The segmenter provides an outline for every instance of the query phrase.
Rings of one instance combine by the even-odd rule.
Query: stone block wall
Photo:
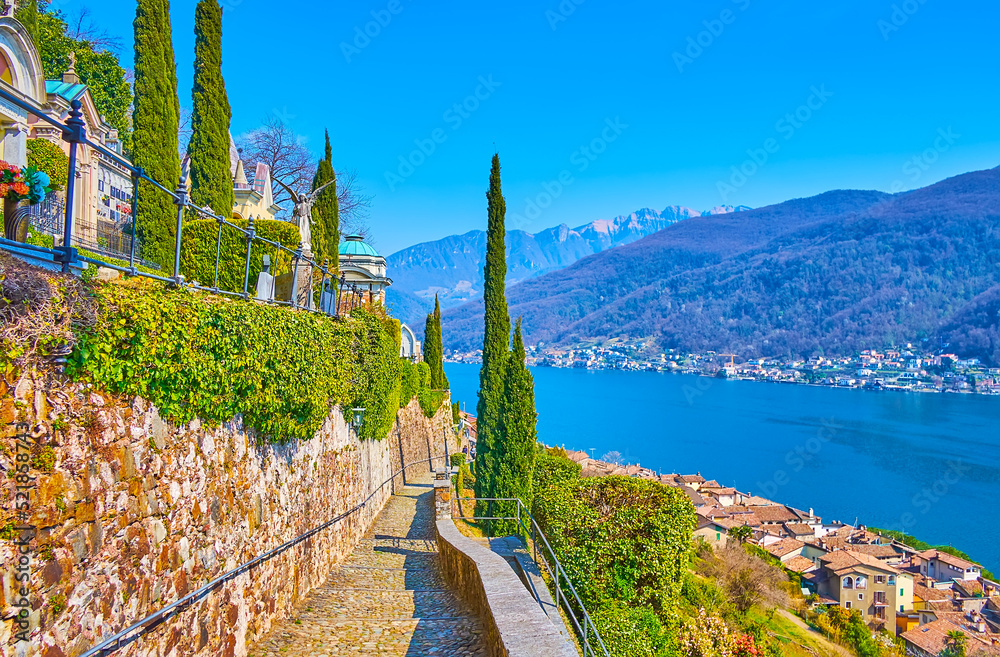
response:
[[[450,409],[445,405],[428,421],[415,401],[399,412],[394,428],[384,441],[359,441],[336,408],[311,440],[274,445],[243,429],[240,417],[216,427],[196,421],[177,427],[161,419],[155,407],[143,399],[117,399],[50,373],[23,374],[12,390],[0,382],[0,469],[6,475],[0,483],[0,555],[4,568],[0,591],[0,654],[27,657],[72,657],[210,581],[223,573],[345,511],[377,492],[365,508],[239,577],[117,654],[165,657],[177,655],[240,657],[313,588],[323,583],[332,567],[349,554],[403,477],[377,488],[404,464],[444,454],[446,435],[453,435]],[[19,484],[28,494],[25,516],[17,515]],[[27,461],[30,478],[20,483],[12,473]],[[25,623],[29,641],[16,641]],[[429,469],[424,462],[406,473]],[[26,522],[32,531],[17,531]]]
[[[450,517],[439,516],[436,521],[439,554],[443,573],[451,588],[459,593],[465,602],[477,612],[483,620],[485,632],[482,640],[489,655],[493,657],[578,657],[577,650],[554,626],[517,574],[507,561],[488,547],[461,534]]]

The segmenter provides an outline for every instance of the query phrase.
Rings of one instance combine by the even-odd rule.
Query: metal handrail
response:
[[[445,458],[444,456],[430,456],[404,465],[376,488],[361,502],[337,516],[221,575],[193,592],[140,620],[85,652],[81,657],[95,657],[108,655],[130,644],[174,616],[188,609],[195,603],[227,582],[286,551],[296,545],[364,508],[372,498],[388,484],[404,473],[407,468]]]
[[[567,586],[578,608],[582,614],[582,625],[564,592],[561,597],[563,606],[574,627],[583,649],[583,657],[599,654],[590,643],[590,632],[592,632],[604,657],[611,657],[597,628],[545,535],[531,513],[519,498],[492,498],[456,497],[456,501],[488,502],[491,510],[494,502],[517,502],[516,516],[476,516],[466,517],[461,512],[456,517],[452,511],[452,517],[464,520],[514,520],[526,532],[532,534],[533,558],[536,564],[541,563],[545,568],[554,584],[556,609],[560,609],[560,574],[563,583]],[[538,537],[551,556],[554,568],[548,562],[544,554],[539,560]],[[522,509],[524,514],[530,521],[531,527],[526,526],[522,517]],[[541,600],[536,597],[541,606]]]
[[[149,176],[141,167],[137,167],[126,158],[88,137],[79,99],[70,103],[69,119],[63,123],[49,116],[43,107],[7,89],[0,88],[0,97],[22,111],[59,130],[63,140],[69,144],[68,172],[61,232],[61,244],[50,248],[24,245],[6,240],[0,241],[0,248],[24,248],[49,255],[68,273],[74,265],[84,262],[118,271],[130,276],[139,276],[172,284],[179,287],[250,299],[255,297],[249,291],[250,264],[253,244],[260,243],[274,247],[277,253],[287,253],[293,259],[291,301],[278,300],[271,298],[254,300],[339,317],[341,305],[346,305],[348,315],[363,301],[363,292],[354,284],[347,284],[345,276],[336,277],[327,266],[304,254],[302,243],[295,249],[257,235],[251,217],[245,229],[206,208],[195,206],[188,192],[189,172],[188,167],[182,167],[182,176],[174,190]],[[133,228],[127,267],[109,263],[102,259],[80,255],[74,245],[73,235],[75,182],[78,165],[78,149],[83,144],[128,171],[132,179],[133,188],[131,220]],[[173,271],[160,276],[140,270],[136,265],[141,263],[135,253],[137,238],[139,181],[148,182],[156,191],[166,194],[177,207]],[[212,286],[186,282],[180,272],[180,261],[184,215],[192,212],[197,216],[217,221],[219,228],[216,259],[216,279]],[[242,293],[218,289],[218,276],[222,227],[238,230],[247,239]],[[317,270],[323,275],[320,282],[320,307],[314,307],[310,283],[307,302],[299,303],[298,270],[303,263],[308,265],[311,282]],[[324,292],[336,293],[336,299],[324,299]],[[332,290],[327,287],[327,280],[333,283]]]

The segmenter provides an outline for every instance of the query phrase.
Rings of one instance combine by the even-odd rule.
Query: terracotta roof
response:
[[[705,482],[705,479],[699,474],[694,475],[680,475],[679,480],[684,483],[696,483],[700,484]]]
[[[935,559],[963,570],[970,568],[981,568],[981,565],[975,563],[935,549],[930,549],[919,553],[920,558],[927,560]]]
[[[722,486],[715,480],[709,480],[704,483],[703,487],[721,488]]]
[[[780,523],[798,520],[797,516],[782,505],[775,505],[773,506],[760,506],[752,507],[752,510],[762,522]]]
[[[813,561],[800,555],[797,555],[783,562],[784,567],[795,572],[802,573],[818,568]]]
[[[856,569],[862,566],[885,572],[898,573],[897,569],[873,557],[860,553],[847,550],[837,550],[822,557],[821,561],[838,574],[843,571]]]
[[[902,634],[902,638],[907,642],[928,653],[935,655],[939,654],[946,645],[948,631],[961,630],[966,636],[966,654],[970,657],[978,655],[1000,655],[1000,646],[991,642],[998,635],[980,634],[962,624],[957,624],[949,620],[941,619],[912,629]]]
[[[801,523],[783,523],[788,532],[796,536],[814,536],[815,534],[813,527],[807,524]]]
[[[956,580],[953,585],[964,597],[971,597],[982,596],[984,592],[983,585],[977,580],[968,581],[960,580]]]
[[[939,600],[944,600],[950,598],[947,591],[938,589],[915,583],[914,586],[914,597],[918,597],[922,600],[926,601]]]
[[[878,558],[891,558],[895,557],[902,558],[903,556],[890,545],[861,544],[855,545],[851,544],[847,549],[869,555]]]
[[[781,557],[804,547],[806,544],[793,538],[785,538],[767,546],[764,549],[774,556]]]
[[[735,488],[727,487],[707,487],[707,485],[703,485],[699,487],[699,491],[704,491],[710,495],[718,495],[720,496],[724,495],[731,496],[736,494],[737,492]]]

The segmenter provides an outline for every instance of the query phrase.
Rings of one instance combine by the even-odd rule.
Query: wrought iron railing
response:
[[[330,272],[325,263],[318,262],[305,252],[301,243],[294,249],[257,235],[252,218],[245,229],[226,218],[194,204],[188,192],[189,168],[185,164],[176,188],[172,191],[121,155],[88,138],[79,100],[72,101],[70,114],[65,124],[54,119],[16,94],[0,88],[0,98],[59,130],[63,140],[69,144],[68,172],[60,227],[51,215],[44,219],[49,223],[44,232],[62,239],[51,247],[20,243],[12,233],[0,238],[0,248],[21,253],[34,253],[60,264],[63,272],[68,273],[86,263],[118,271],[128,276],[140,276],[187,288],[248,299],[332,315],[339,315],[343,307],[349,312],[363,300],[363,291],[356,286],[347,284],[345,277]],[[128,239],[128,253],[117,254],[126,265],[108,262],[114,258],[110,248],[97,244],[85,244],[74,234],[76,183],[79,147],[85,145],[104,159],[116,164],[131,175],[133,192],[131,202],[132,227],[141,226],[138,208],[140,181],[146,181],[156,194],[166,194],[177,208],[173,268],[162,275],[150,270],[137,251],[140,239]],[[186,215],[215,220],[219,227],[215,266],[216,276],[212,286],[186,281],[181,272],[182,237]],[[291,264],[292,286],[290,300],[276,299],[273,294],[258,297],[249,293],[251,253],[255,244],[274,248],[276,256],[283,253]],[[218,275],[223,229],[240,232],[246,243],[242,291],[233,291],[219,288]],[[300,268],[308,278],[307,293],[299,293]],[[319,303],[316,304],[312,283],[319,274]],[[80,254],[77,245],[102,258]]]
[[[354,506],[327,521],[292,539],[219,576],[203,586],[108,638],[83,653],[82,657],[102,657],[113,653],[129,645],[141,637],[156,629],[171,618],[193,607],[196,603],[238,576],[255,568],[366,507],[371,500],[389,484],[402,475],[405,483],[405,472],[408,468],[446,458],[445,456],[431,456],[404,465],[368,494],[366,498]]]
[[[530,549],[535,563],[544,567],[554,594],[556,610],[564,610],[576,634],[583,657],[601,656],[611,657],[598,631],[570,579],[536,520],[519,498],[491,498],[459,497],[455,499],[458,510],[457,515],[453,505],[452,518],[475,522],[482,521],[487,522],[487,535],[491,534],[490,523],[497,521],[514,521],[524,533],[521,538],[526,541],[530,535]],[[465,516],[462,511],[462,502],[470,502],[475,509],[480,501],[487,503],[488,511],[486,516],[475,515]],[[493,509],[496,502],[508,503],[515,506],[515,516],[493,516]],[[544,603],[536,594],[536,600],[540,606]]]

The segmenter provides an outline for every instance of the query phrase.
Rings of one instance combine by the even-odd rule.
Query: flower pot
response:
[[[5,197],[3,201],[4,231],[4,238],[20,242],[25,242],[27,235],[28,223],[25,216],[21,221],[18,212],[20,201],[11,200]]]

